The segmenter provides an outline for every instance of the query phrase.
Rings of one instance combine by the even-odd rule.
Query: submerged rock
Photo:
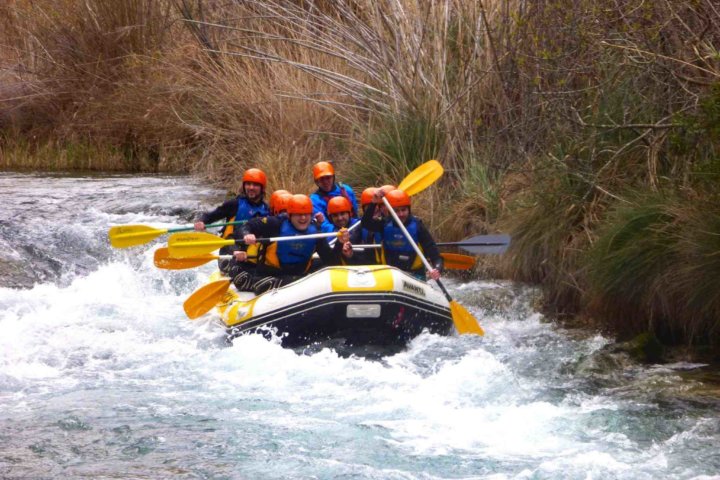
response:
[[[36,279],[32,272],[28,271],[27,262],[10,258],[6,258],[0,257],[0,287],[13,288],[30,288],[35,284]]]

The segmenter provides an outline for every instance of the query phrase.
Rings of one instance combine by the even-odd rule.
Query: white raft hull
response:
[[[349,346],[382,345],[403,345],[423,331],[445,335],[453,332],[453,323],[448,301],[442,293],[432,288],[429,284],[393,267],[383,265],[327,267],[286,286],[255,296],[249,292],[239,292],[232,287],[217,307],[230,339],[249,332],[274,333],[282,339],[283,346],[296,347],[334,339],[343,339]]]

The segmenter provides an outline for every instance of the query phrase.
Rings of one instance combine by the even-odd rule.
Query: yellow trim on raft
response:
[[[333,292],[365,291],[390,291],[394,289],[394,279],[392,270],[383,265],[368,265],[361,271],[353,270],[342,268],[331,268],[330,273],[331,286]]]

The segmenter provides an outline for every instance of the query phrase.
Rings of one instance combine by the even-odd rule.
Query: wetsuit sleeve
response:
[[[444,264],[442,257],[440,256],[440,252],[432,236],[421,220],[417,219],[418,225],[418,241],[429,263],[435,268],[441,271],[443,270]]]
[[[365,209],[363,216],[361,220],[361,227],[367,230],[375,232],[379,232],[383,231],[385,221],[381,219],[374,219],[373,217],[378,204],[370,203]]]
[[[333,247],[330,247],[326,238],[321,238],[316,240],[316,250],[324,265],[331,266],[342,264],[341,259],[342,245],[338,240]]]
[[[281,217],[260,217],[251,219],[246,223],[241,226],[240,231],[242,237],[248,234],[252,234],[259,238],[267,238],[279,236],[281,224],[283,220]]]
[[[256,232],[259,227],[255,225],[260,222],[261,218],[255,218],[250,220],[244,224],[240,225],[239,229],[239,233],[240,239],[246,235],[251,234],[258,236]]]
[[[223,219],[230,219],[236,215],[238,206],[236,197],[235,199],[229,200],[220,205],[220,206],[209,212],[204,212],[199,218],[199,220],[206,224],[210,224]]]
[[[240,241],[246,234],[253,234],[257,237],[262,236],[254,232],[261,227],[253,225],[256,223],[260,223],[261,218],[254,218],[249,220],[245,223],[240,225],[237,229],[237,237]],[[240,250],[247,251],[247,245],[241,244],[236,244],[231,251],[236,251]]]

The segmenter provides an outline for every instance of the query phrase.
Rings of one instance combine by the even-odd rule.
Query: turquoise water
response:
[[[624,361],[611,370],[599,366],[600,353],[610,339],[594,334],[562,331],[531,309],[537,294],[531,288],[500,282],[449,282],[451,293],[479,319],[488,334],[483,338],[421,335],[403,352],[380,359],[341,355],[327,348],[311,354],[280,348],[279,343],[256,336],[241,337],[229,348],[211,315],[189,322],[180,305],[212,271],[212,265],[185,271],[160,271],[152,266],[152,252],[161,242],[125,250],[112,250],[106,242],[107,228],[114,224],[139,223],[168,228],[189,222],[195,210],[217,204],[222,194],[179,177],[46,177],[0,173],[0,199],[8,212],[0,223],[4,287],[0,289],[0,478],[384,479],[654,479],[659,478],[720,479],[718,400],[691,394],[701,386],[681,375],[698,365],[641,366]]]

